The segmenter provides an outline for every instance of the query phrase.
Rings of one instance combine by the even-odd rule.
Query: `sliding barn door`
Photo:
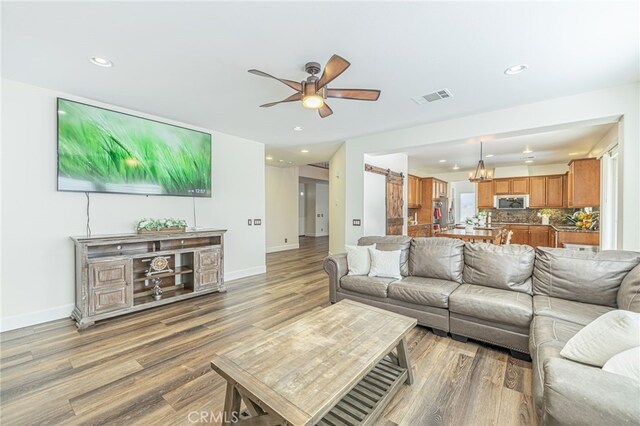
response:
[[[403,230],[404,217],[403,212],[403,177],[391,174],[386,175],[386,235],[403,235]]]

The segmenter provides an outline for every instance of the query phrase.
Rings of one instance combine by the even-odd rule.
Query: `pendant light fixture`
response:
[[[492,180],[492,172],[487,171],[483,160],[482,141],[480,141],[480,159],[474,175],[474,173],[470,173],[469,180],[471,182],[484,182]]]

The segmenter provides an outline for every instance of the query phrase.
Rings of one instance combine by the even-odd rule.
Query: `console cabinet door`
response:
[[[90,299],[89,312],[90,315],[97,315],[103,313],[127,308],[132,306],[133,302],[132,269],[132,259],[102,262],[97,262],[89,265],[89,295]]]
[[[220,277],[221,250],[218,248],[215,249],[203,250],[196,252],[197,262],[196,291],[215,289],[219,288],[221,282]]]

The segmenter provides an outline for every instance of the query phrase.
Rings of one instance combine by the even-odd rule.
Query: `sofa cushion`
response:
[[[466,283],[531,294],[531,278],[535,256],[534,249],[527,245],[499,245],[480,243],[466,243],[464,250],[464,266],[463,281]]]
[[[622,282],[617,294],[617,302],[618,308],[636,312],[640,312],[640,265],[638,265],[626,275]]]
[[[569,340],[561,352],[562,357],[582,363],[601,367],[613,356],[628,349],[640,346],[640,313],[623,310],[614,310],[601,316],[587,325]]]
[[[357,293],[365,294],[383,298],[387,297],[387,288],[390,283],[397,279],[391,278],[387,278],[363,276],[351,275],[347,275],[341,278],[340,283],[341,288]]]
[[[376,244],[376,249],[384,251],[390,251],[401,250],[400,261],[400,270],[402,276],[409,276],[409,270],[408,263],[411,238],[407,236],[369,236],[365,237],[361,237],[358,241],[358,245],[363,246]]]
[[[431,237],[433,238],[414,238],[411,242],[411,246],[409,256],[409,271],[410,275],[415,276],[439,279],[453,281],[461,283],[464,264],[464,241],[450,238]]]
[[[625,251],[604,251],[597,253],[582,251],[548,248],[537,248],[533,282],[533,290],[535,295],[543,295],[581,302],[613,307],[617,307],[616,299],[619,287],[628,273],[640,263],[640,253]]]
[[[495,322],[525,327],[528,327],[531,321],[533,313],[532,304],[532,297],[527,294],[477,285],[463,284],[458,287],[449,297],[449,311],[472,317],[474,317]]]
[[[598,305],[589,304],[562,299],[541,295],[533,295],[533,302],[534,314],[544,316],[550,317],[582,325],[586,325],[602,315],[614,309],[614,308]]]
[[[532,359],[532,389],[539,417],[543,414],[541,410],[542,404],[544,376],[544,362],[549,359],[554,358],[562,358],[560,353],[565,344],[569,340],[582,329],[581,325],[545,316],[535,316],[530,326],[529,352]]]
[[[370,270],[367,276],[374,277],[384,277],[388,278],[401,279],[402,277],[400,270],[400,260],[401,250],[387,251],[379,250],[370,247],[369,250],[371,263],[370,264]]]
[[[427,306],[431,306],[443,308],[447,308],[449,304],[449,296],[459,285],[458,283],[451,281],[432,278],[417,277],[411,276],[398,281],[391,283],[388,288],[388,298],[397,300]]]

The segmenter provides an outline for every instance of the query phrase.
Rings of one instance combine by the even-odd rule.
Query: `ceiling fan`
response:
[[[358,89],[331,89],[326,86],[344,72],[351,65],[348,61],[341,57],[334,54],[327,63],[320,78],[316,76],[321,70],[320,64],[316,62],[310,62],[305,65],[305,71],[311,75],[299,83],[291,80],[281,79],[273,76],[261,71],[254,69],[247,71],[253,74],[264,77],[273,78],[297,91],[296,93],[281,101],[260,105],[260,107],[270,107],[281,103],[297,101],[302,101],[303,106],[310,109],[317,109],[321,118],[325,118],[333,113],[332,109],[326,104],[325,99],[330,98],[336,98],[356,100],[375,101],[380,97],[380,90]]]

